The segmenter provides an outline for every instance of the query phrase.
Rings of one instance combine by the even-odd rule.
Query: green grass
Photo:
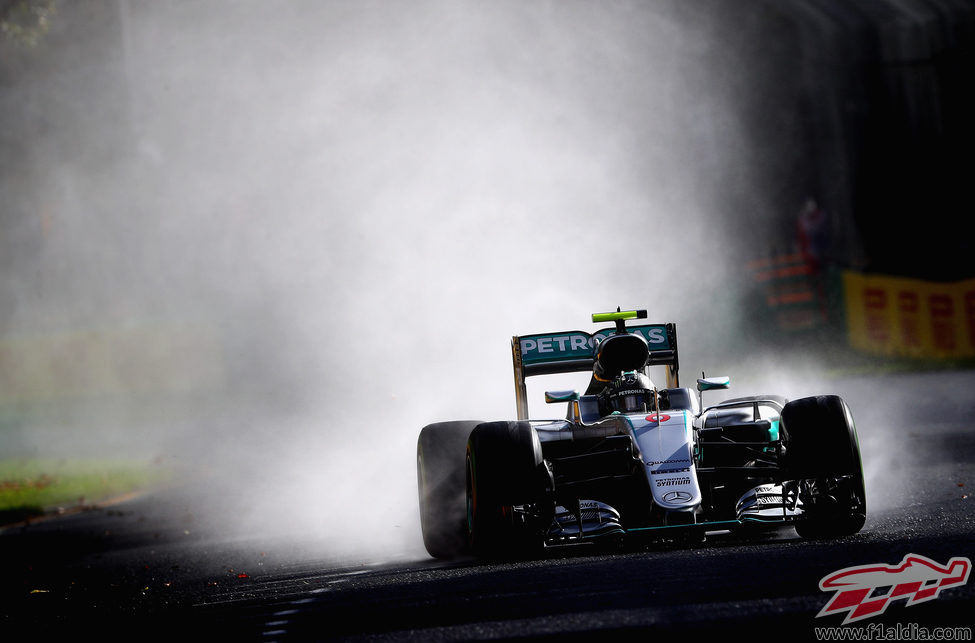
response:
[[[161,483],[166,479],[165,468],[159,465],[132,461],[15,459],[0,462],[0,524],[20,521],[56,510],[84,506]]]

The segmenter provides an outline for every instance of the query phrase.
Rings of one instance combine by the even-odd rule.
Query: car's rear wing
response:
[[[591,334],[583,331],[571,331],[515,336],[511,339],[518,419],[528,419],[526,380],[530,376],[572,372],[592,371],[594,363],[594,346],[603,338],[617,332],[617,328],[607,328]],[[677,388],[679,384],[678,374],[679,366],[675,323],[626,326],[627,332],[641,335],[647,341],[650,352],[648,365],[667,365],[667,388]]]

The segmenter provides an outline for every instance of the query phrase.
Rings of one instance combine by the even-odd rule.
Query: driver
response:
[[[656,406],[653,393],[654,385],[645,372],[650,356],[648,345],[641,335],[618,332],[604,338],[595,346],[593,372],[586,395],[598,395],[600,415],[607,415],[615,411],[623,413],[643,412]]]
[[[612,387],[620,376],[628,374],[641,375],[646,381],[648,389],[653,389],[653,385],[644,373],[649,360],[650,352],[646,341],[641,335],[618,332],[601,339],[594,348],[594,360],[592,377],[586,392],[587,395],[596,395]]]
[[[629,371],[619,374],[598,396],[600,415],[608,415],[615,411],[622,413],[642,413],[647,412],[655,406],[653,398],[653,385],[649,377],[641,372]]]

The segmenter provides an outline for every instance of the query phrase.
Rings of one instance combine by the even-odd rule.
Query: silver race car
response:
[[[676,324],[625,325],[627,319],[646,319],[646,310],[593,314],[593,323],[613,322],[615,326],[592,333],[573,331],[516,336],[511,339],[518,420],[497,422],[458,421],[429,424],[419,434],[417,453],[419,500],[423,539],[429,554],[440,559],[472,555],[494,558],[534,555],[548,548],[585,544],[615,549],[649,541],[703,541],[709,532],[740,532],[791,527],[803,538],[839,538],[859,532],[866,518],[865,486],[857,437],[851,411],[840,397],[828,395],[791,400],[771,394],[737,398],[704,407],[703,392],[730,387],[728,377],[701,377],[695,390],[680,387]],[[565,419],[529,420],[525,379],[534,375],[590,371],[588,389],[545,392],[545,402],[567,405]],[[651,365],[666,369],[667,388],[656,388],[647,375]]]

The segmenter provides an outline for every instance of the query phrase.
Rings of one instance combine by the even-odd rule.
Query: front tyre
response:
[[[858,439],[850,409],[839,396],[817,396],[792,401],[785,406],[781,415],[781,422],[786,435],[786,452],[784,458],[784,466],[786,477],[795,481],[799,488],[799,498],[803,504],[803,512],[796,520],[796,530],[799,536],[809,539],[838,538],[858,533],[865,523],[866,513],[865,485]]]
[[[471,434],[467,446],[466,469],[468,540],[475,555],[485,558],[506,558],[529,553],[541,546],[538,522],[531,513],[543,499],[543,486],[540,482],[543,469],[543,460],[540,443],[534,429],[526,422],[492,422],[478,425]]]

